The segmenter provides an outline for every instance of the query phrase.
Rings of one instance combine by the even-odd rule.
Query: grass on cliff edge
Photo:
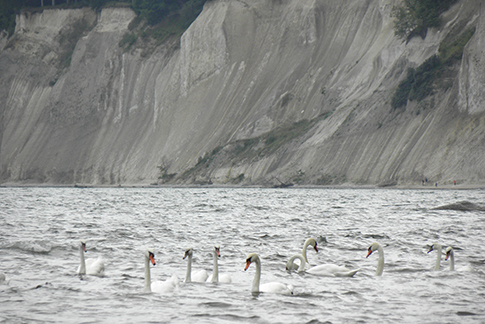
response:
[[[234,164],[246,161],[254,162],[274,153],[280,148],[308,132],[317,122],[330,116],[332,112],[321,115],[311,120],[303,120],[287,125],[282,126],[268,132],[260,136],[248,139],[238,140],[227,144],[223,147],[219,146],[199,158],[197,164],[183,173],[179,179],[183,180],[202,173],[209,168],[214,161],[220,156],[224,155],[223,160],[225,163]]]

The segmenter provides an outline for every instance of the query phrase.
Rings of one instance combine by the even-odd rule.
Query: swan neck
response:
[[[287,264],[286,268],[290,270],[293,268],[294,261],[297,257],[300,261],[300,264],[297,270],[299,272],[305,271],[304,270],[306,266],[306,263],[303,256],[301,255],[295,255],[291,257],[287,263]]]
[[[192,259],[192,255],[189,254],[188,257],[187,265],[186,274],[185,282],[191,282],[191,271]]]
[[[150,266],[150,262],[149,258],[145,257],[145,290],[147,291],[151,291],[151,281]]]
[[[80,245],[80,264],[81,262],[80,267],[78,273],[78,274],[82,275],[86,274],[86,266],[85,262],[84,251],[82,245]]]
[[[307,248],[310,244],[305,243],[305,244],[302,251],[302,255],[304,259],[305,262],[308,263],[309,263],[307,257]]]
[[[450,266],[449,270],[451,270],[451,271],[455,270],[454,265],[454,252],[453,249],[450,253]]]
[[[438,246],[437,249],[437,256],[434,270],[438,271],[440,268],[440,263],[442,250],[441,246]]]
[[[216,251],[214,251],[213,254],[213,269],[212,282],[218,282],[219,277],[218,276],[218,257]]]
[[[377,276],[381,276],[383,272],[384,266],[384,252],[382,246],[379,245],[378,248],[379,258],[376,273]]]
[[[261,263],[259,257],[254,261],[256,268],[255,275],[254,275],[251,292],[254,293],[259,293],[260,280],[261,276]]]

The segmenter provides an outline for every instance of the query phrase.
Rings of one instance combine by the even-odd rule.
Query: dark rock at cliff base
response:
[[[460,201],[462,202],[458,202],[441,206],[433,208],[433,210],[448,210],[467,211],[485,211],[485,206],[483,205],[477,204],[467,201]]]

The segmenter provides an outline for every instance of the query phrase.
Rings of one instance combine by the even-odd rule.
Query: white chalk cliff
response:
[[[89,9],[51,9],[18,15],[14,36],[0,35],[0,183],[33,183],[115,185],[160,183],[164,180],[158,166],[163,165],[171,183],[188,184],[194,183],[274,185],[279,183],[312,184],[403,185],[420,183],[424,178],[443,183],[485,184],[485,5],[479,0],[461,0],[443,15],[443,28],[429,30],[425,39],[414,37],[407,43],[395,37],[390,12],[399,0],[213,0],[206,3],[202,12],[180,39],[180,44],[168,43],[148,52],[138,49],[125,51],[118,45],[135,15],[129,8],[105,8],[99,14]],[[416,67],[437,52],[441,41],[457,26],[474,27],[476,32],[466,45],[461,63],[447,90],[437,89],[434,95],[421,102],[412,102],[400,109],[391,108],[392,95],[409,67]],[[82,27],[85,31],[73,46],[72,55],[65,55],[66,37]],[[292,127],[304,127],[296,136],[289,136]]]

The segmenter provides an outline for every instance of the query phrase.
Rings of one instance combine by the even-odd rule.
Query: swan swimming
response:
[[[431,252],[435,250],[437,251],[437,256],[435,265],[436,266],[432,269],[436,271],[440,270],[440,264],[442,251],[442,247],[440,244],[436,243],[434,243],[430,248],[427,253],[429,254]]]
[[[446,254],[445,260],[446,262],[449,258],[450,260],[450,266],[449,270],[452,271],[456,270],[455,269],[454,264],[454,251],[452,247],[451,246],[447,248],[445,252]]]
[[[377,250],[379,254],[378,264],[377,267],[376,274],[377,276],[381,276],[383,272],[384,266],[384,252],[382,247],[379,243],[375,242],[368,248],[368,253],[366,257],[367,258],[375,251]]]
[[[247,256],[245,270],[246,271],[249,267],[251,263],[255,263],[256,269],[251,290],[252,294],[262,292],[266,293],[287,294],[293,294],[294,287],[291,285],[286,285],[282,283],[278,282],[271,282],[260,285],[261,271],[261,262],[259,257],[256,253],[252,253]]]
[[[304,259],[305,263],[305,267],[309,269],[310,265],[307,258],[307,248],[308,246],[312,246],[317,253],[318,251],[318,249],[316,240],[312,238],[308,238],[305,242],[302,250],[302,254],[301,254]],[[287,270],[297,270],[299,269],[299,265],[294,263],[290,266],[293,268]],[[288,267],[288,262],[287,265]],[[304,267],[303,270],[305,269]]]
[[[188,257],[188,259],[185,282],[187,283],[190,282],[206,282],[207,278],[208,278],[208,274],[206,270],[201,270],[196,273],[192,276],[192,264],[193,250],[194,249],[190,248],[185,251],[185,253],[183,259],[184,259]]]
[[[352,270],[348,269],[343,266],[339,266],[334,264],[324,264],[313,267],[309,269],[305,270],[305,261],[303,255],[293,255],[289,260],[286,266],[286,270],[294,269],[294,265],[293,261],[297,258],[300,259],[300,264],[297,269],[298,272],[302,272],[305,271],[310,274],[321,276],[349,277],[353,277],[359,270],[359,269]]]
[[[145,254],[145,291],[150,292],[163,293],[167,293],[172,292],[178,290],[179,282],[178,278],[174,275],[170,278],[165,281],[157,281],[151,282],[150,261],[154,266],[156,265],[154,252],[150,249],[148,249]]]
[[[219,275],[218,266],[218,257],[220,257],[220,248],[219,246],[215,246],[213,252],[213,273],[208,277],[207,282],[216,282],[231,283],[231,277],[227,274],[223,274]]]
[[[86,275],[84,274],[91,275],[100,276],[100,277],[104,276],[104,261],[100,256],[96,259],[89,259],[85,260],[84,253],[87,252],[86,247],[86,242],[83,240],[81,240],[79,248],[80,250],[80,265],[77,271],[78,275]]]

